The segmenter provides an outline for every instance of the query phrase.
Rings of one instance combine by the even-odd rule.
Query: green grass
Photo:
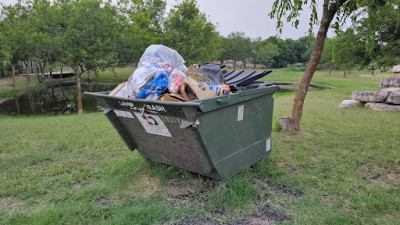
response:
[[[338,109],[337,105],[344,99],[350,99],[352,90],[378,90],[380,78],[390,77],[386,74],[367,77],[359,76],[362,72],[354,72],[344,79],[342,72],[334,72],[331,77],[325,72],[316,72],[313,82],[338,87],[333,89],[308,92],[301,125],[302,131],[298,133],[277,132],[279,127],[274,123],[275,128],[272,137],[272,154],[270,159],[265,159],[224,182],[213,181],[176,168],[146,161],[136,152],[129,151],[103,113],[88,113],[83,115],[41,116],[0,116],[1,137],[0,135],[0,224],[155,224],[174,223],[191,219],[195,221],[233,222],[243,217],[251,215],[268,206],[275,212],[286,215],[296,224],[397,224],[400,219],[400,118],[400,112],[380,112],[365,108]],[[274,121],[291,114],[294,92],[275,95]],[[300,81],[302,73],[280,68],[264,79],[272,81]],[[123,76],[130,76],[129,71]]]

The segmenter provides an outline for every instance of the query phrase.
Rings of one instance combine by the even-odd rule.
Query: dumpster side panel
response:
[[[105,109],[104,113],[108,119],[117,131],[120,136],[123,140],[130,150],[134,151],[135,150],[137,146],[134,140],[134,135],[129,132],[130,131],[126,129],[124,121],[120,121],[124,119],[122,119],[118,117],[114,110]]]
[[[128,119],[123,117],[119,118],[119,123],[123,123],[122,127],[115,128],[118,130],[125,129],[130,136],[128,139],[133,140],[136,145],[138,151],[144,158],[174,166],[194,172],[206,175],[212,170],[212,167],[207,156],[205,154],[196,131],[191,125],[183,128],[180,126],[185,122],[191,124],[195,122],[186,121],[179,117],[175,117],[156,114],[143,113],[136,111],[125,111],[130,112],[133,117]],[[192,109],[186,107],[185,111],[190,111],[197,110],[197,107],[192,107]]]
[[[270,149],[273,106],[273,93],[267,93],[263,95],[251,99],[245,98],[245,101],[209,112],[200,115],[198,119],[200,123],[198,127],[199,132],[207,152],[221,179],[225,179],[242,168],[247,167],[253,164],[269,154]]]

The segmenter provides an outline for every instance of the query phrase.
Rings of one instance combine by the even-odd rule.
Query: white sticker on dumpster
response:
[[[271,149],[271,138],[267,138],[266,141],[266,152],[270,151]]]
[[[244,116],[244,105],[240,105],[239,107],[238,105],[238,110],[237,121],[242,121]]]
[[[124,111],[118,110],[114,110],[115,114],[119,117],[121,117],[132,118],[132,119],[134,118],[131,112]]]
[[[143,126],[145,130],[147,133],[159,135],[168,137],[172,137],[172,136],[162,120],[158,116],[146,114],[138,113],[135,112],[135,114],[138,119]]]

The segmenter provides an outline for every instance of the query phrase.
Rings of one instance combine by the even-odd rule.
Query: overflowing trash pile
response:
[[[272,71],[264,71],[260,72],[254,71],[230,71],[222,70],[224,65],[207,64],[205,65],[191,65],[188,69],[184,64],[184,60],[180,54],[172,49],[162,45],[151,45],[146,49],[139,62],[137,68],[127,81],[119,85],[112,91],[108,94],[131,99],[142,99],[181,102],[208,98],[233,93],[241,89],[246,90],[264,87],[272,85],[267,83],[256,81],[270,73]]]

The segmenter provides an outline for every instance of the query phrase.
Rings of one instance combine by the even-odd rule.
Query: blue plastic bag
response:
[[[168,82],[169,74],[167,70],[165,70],[161,73],[151,81],[145,85],[135,97],[135,99],[144,99],[148,97],[150,94],[152,99],[157,99],[160,95],[161,97],[161,92],[168,87]],[[157,65],[153,63],[153,65],[159,69],[162,68]],[[151,94],[156,94],[155,96]]]

